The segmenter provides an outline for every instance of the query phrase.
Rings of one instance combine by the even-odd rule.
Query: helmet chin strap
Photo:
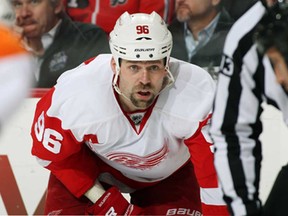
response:
[[[163,92],[161,91],[171,86],[175,81],[174,77],[171,72],[169,68],[168,63],[165,67],[165,69],[167,72],[169,81],[168,82],[166,86],[158,93]]]
[[[122,92],[118,86],[117,84],[119,75],[120,73],[120,68],[117,64],[116,66],[116,71],[113,81],[113,87],[116,92],[120,95],[121,95],[127,100],[132,103],[130,99],[124,94]]]
[[[120,89],[117,83],[118,82],[118,78],[120,73],[120,68],[117,64],[116,68],[116,72],[113,80],[113,87],[116,92],[120,95],[121,95],[127,100],[132,103],[132,102]],[[169,69],[169,66],[167,65],[166,64],[165,69],[167,72],[168,82],[166,86],[162,89],[159,92],[156,96],[157,97],[163,90],[168,88],[174,84],[175,80]]]

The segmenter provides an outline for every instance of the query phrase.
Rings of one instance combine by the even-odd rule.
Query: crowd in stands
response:
[[[16,14],[16,25],[14,29],[19,33],[27,50],[33,53],[36,67],[35,76],[35,87],[40,88],[48,88],[53,86],[56,82],[58,77],[64,72],[75,67],[88,59],[101,53],[110,53],[108,42],[109,38],[109,34],[116,20],[123,12],[127,11],[132,14],[137,12],[150,13],[155,10],[164,20],[168,25],[173,37],[173,48],[171,56],[186,61],[196,64],[204,68],[216,79],[221,60],[222,51],[225,38],[232,24],[255,0],[238,1],[218,0],[171,0],[167,1],[141,0],[137,1],[133,0],[47,0],[25,1],[27,0],[12,0],[13,7]]]
[[[15,29],[23,40],[24,45],[29,51],[33,53],[36,67],[35,75],[36,87],[47,88],[51,87],[56,84],[57,78],[64,72],[77,66],[84,61],[96,55],[109,52],[108,40],[104,31],[98,26],[91,24],[76,22],[72,22],[71,20],[64,11],[64,6],[62,0],[40,0],[36,1],[14,0],[12,2],[16,17],[16,24]]]
[[[75,21],[95,24],[101,27],[108,35],[112,31],[116,21],[120,16],[122,14],[126,11],[131,14],[136,13],[150,13],[154,11],[158,13],[162,17],[166,23],[170,23],[172,20],[174,12],[174,0],[156,0],[158,1],[150,0],[112,0],[114,1],[108,0],[64,0],[67,14]]]
[[[175,11],[175,20],[168,26],[173,36],[173,48],[171,56],[186,61],[190,62],[204,68],[216,79],[217,69],[220,65],[224,43],[227,34],[234,21],[224,7],[224,0],[215,1],[207,0],[198,1],[196,0],[190,1],[176,0]]]

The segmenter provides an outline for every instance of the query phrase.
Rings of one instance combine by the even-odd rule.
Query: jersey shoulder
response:
[[[171,59],[170,64],[170,69],[175,79],[174,85],[169,89],[164,90],[159,99],[159,105],[167,112],[184,119],[194,121],[201,121],[206,118],[209,113],[211,112],[213,100],[215,92],[215,82],[209,74],[208,72],[198,66],[179,60],[175,59]]]
[[[51,98],[51,104],[47,112],[49,116],[56,117],[62,121],[63,127],[68,128],[73,124],[74,126],[88,124],[94,121],[101,121],[114,113],[116,108],[112,84],[113,73],[110,66],[111,55],[107,54],[103,54],[98,56],[88,63],[84,63],[76,68],[64,73],[58,80]]]

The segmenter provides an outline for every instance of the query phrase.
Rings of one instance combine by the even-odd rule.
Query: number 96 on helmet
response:
[[[144,61],[164,59],[166,60],[166,66],[170,55],[172,47],[172,36],[161,16],[154,12],[150,14],[140,13],[131,14],[131,16],[128,12],[124,12],[117,21],[113,29],[110,34],[110,38],[109,42],[111,51],[114,58],[118,67],[119,67],[119,59],[121,58],[126,60],[137,61]]]

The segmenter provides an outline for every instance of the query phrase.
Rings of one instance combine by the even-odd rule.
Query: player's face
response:
[[[286,92],[288,92],[288,69],[287,64],[284,58],[280,52],[275,48],[269,48],[266,53],[270,60],[273,66],[275,73],[277,82],[282,85]]]
[[[196,20],[194,21],[198,20],[196,19],[203,20],[204,23],[204,18],[212,11],[215,6],[219,4],[220,0],[176,0],[175,4],[175,8],[177,19],[181,22],[185,22],[191,20]]]
[[[164,60],[148,61],[130,61],[122,60],[120,69],[119,82],[119,87],[121,91],[129,100],[122,98],[122,102],[127,111],[132,111],[144,109],[148,108],[153,102],[156,97],[165,85],[166,78],[167,72],[164,65]]]
[[[39,37],[51,30],[56,24],[58,20],[57,14],[62,10],[62,4],[57,4],[53,5],[51,0],[12,0],[12,4],[16,15],[16,25],[23,28],[23,36],[30,38],[34,38]]]

